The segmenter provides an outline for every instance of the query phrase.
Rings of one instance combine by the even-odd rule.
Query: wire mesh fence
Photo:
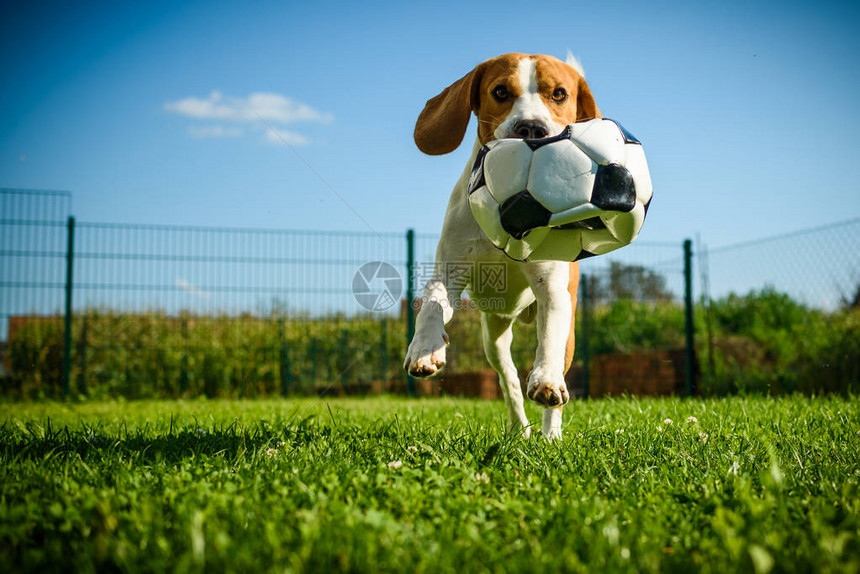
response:
[[[834,311],[849,305],[857,306],[860,293],[860,217],[827,226],[797,231],[793,233],[711,249],[701,248],[701,263],[707,294],[716,299],[725,297],[731,293],[740,294],[769,287],[789,296],[795,301],[806,306],[827,311]]]
[[[71,211],[71,196],[68,192],[0,189],[0,353],[4,359],[0,363],[0,375],[8,387],[14,379],[11,373],[27,373],[28,384],[34,394],[56,394],[61,380],[63,355],[61,323],[58,319],[64,315],[67,244],[67,219]],[[26,349],[14,349],[10,347],[10,341],[27,339]]]
[[[305,392],[360,383],[383,382],[395,376],[394,364],[405,337],[400,300],[406,261],[404,234],[383,234],[114,225],[83,223],[77,225],[74,290],[76,315],[74,334],[79,343],[71,377],[78,377],[84,389],[89,379],[112,394],[131,396],[191,394],[253,396],[258,394]],[[389,266],[398,285],[378,285],[392,295],[389,300],[363,302],[355,294],[356,271],[375,262]],[[375,294],[373,282],[384,278],[367,276],[367,293]]]
[[[63,312],[63,297],[65,282],[67,243],[67,219],[71,210],[71,196],[65,192],[30,192],[2,189],[0,193],[0,341],[9,341],[10,318],[32,315],[59,314]]]
[[[698,316],[699,350],[710,391],[716,393],[743,391],[770,392],[856,392],[860,387],[860,217],[838,223],[710,250],[701,245],[699,255],[701,278],[702,309]]]
[[[414,318],[411,311],[434,264],[437,234],[320,232],[90,223],[70,219],[71,199],[68,193],[0,190],[0,342],[3,352],[3,393],[56,397],[69,390],[100,396],[250,396],[279,393],[361,392],[410,389],[401,365]],[[624,392],[687,392],[701,364],[703,392],[730,392],[743,389],[798,389],[786,373],[801,372],[812,379],[812,366],[827,363],[837,391],[857,381],[857,314],[846,310],[856,306],[860,219],[826,229],[710,251],[698,249],[700,289],[693,322],[691,259],[680,243],[636,243],[614,253],[582,261],[577,327],[577,353],[569,381],[579,395]],[[448,374],[485,370],[479,314],[466,299],[449,327]],[[534,359],[536,328],[533,322],[516,326],[512,357],[524,376]],[[839,351],[835,357],[811,348],[786,350],[784,339],[797,339],[802,328]],[[750,316],[768,312],[758,331],[738,319],[741,308]],[[772,296],[767,289],[779,291],[803,312]],[[752,364],[743,354],[765,357]],[[740,304],[729,292],[746,294]]]

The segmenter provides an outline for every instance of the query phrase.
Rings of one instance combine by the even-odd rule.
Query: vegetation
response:
[[[785,295],[769,288],[743,296],[731,295],[713,304],[708,313],[699,312],[700,319],[706,322],[710,313],[713,344],[709,345],[707,336],[701,337],[702,353],[712,353],[704,387],[712,394],[740,392],[779,393],[794,392],[817,393],[839,392],[843,394],[860,390],[860,309],[851,307],[832,313],[806,308]],[[699,332],[703,336],[708,330],[700,327]]]
[[[290,392],[313,393],[317,387],[403,380],[402,359],[406,336],[404,319],[372,316],[318,318],[273,316],[170,317],[162,313],[125,314],[92,310],[74,318],[71,379],[75,387],[85,387],[92,397],[256,397]],[[767,289],[742,296],[731,295],[696,310],[697,351],[702,372],[701,391],[712,396],[740,392],[774,393],[793,392],[815,393],[860,391],[860,309],[852,307],[829,313],[804,307],[783,294]],[[658,276],[638,267],[591,284],[589,292],[601,295],[589,304],[588,328],[581,312],[577,332],[580,349],[586,338],[591,355],[684,347],[683,308],[669,296]],[[26,321],[14,331],[5,362],[10,374],[1,391],[8,396],[59,397],[63,339],[61,319]],[[452,345],[448,348],[449,371],[467,371],[487,368],[482,351],[480,321],[476,309],[462,309],[448,329]],[[528,369],[534,357],[535,324],[517,324],[512,354],[518,367]]]
[[[860,404],[856,400],[791,398],[737,397],[725,399],[615,399],[573,402],[567,409],[563,441],[554,443],[505,435],[501,404],[454,399],[410,400],[379,399],[114,402],[0,404],[0,571],[93,571],[485,572],[857,572],[860,567],[860,483],[855,456],[860,449]],[[529,407],[530,420],[539,420],[537,409]]]

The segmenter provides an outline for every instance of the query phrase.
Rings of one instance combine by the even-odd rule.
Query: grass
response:
[[[856,400],[831,398],[747,398],[712,400],[622,399],[575,402],[566,409],[565,439],[554,444],[504,435],[503,404],[451,399],[417,400],[396,399],[124,402],[1,404],[0,414],[0,571],[94,571],[487,572],[860,572],[860,407]]]

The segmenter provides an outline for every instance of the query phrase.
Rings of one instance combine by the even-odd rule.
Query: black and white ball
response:
[[[651,179],[641,143],[616,122],[606,119],[596,119],[570,125],[560,135],[536,140],[503,139],[490,142],[479,151],[469,181],[468,198],[474,218],[492,243],[513,259],[521,261],[559,260],[572,261],[607,253],[631,243],[641,230],[652,196]]]

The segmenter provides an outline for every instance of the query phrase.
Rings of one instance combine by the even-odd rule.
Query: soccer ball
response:
[[[607,253],[631,243],[641,230],[652,196],[650,175],[641,143],[618,123],[607,119],[596,119],[570,125],[559,135],[541,139],[503,139],[492,141],[480,149],[470,175],[468,197],[473,216],[490,241],[514,260],[523,261],[558,260],[573,261]]]

